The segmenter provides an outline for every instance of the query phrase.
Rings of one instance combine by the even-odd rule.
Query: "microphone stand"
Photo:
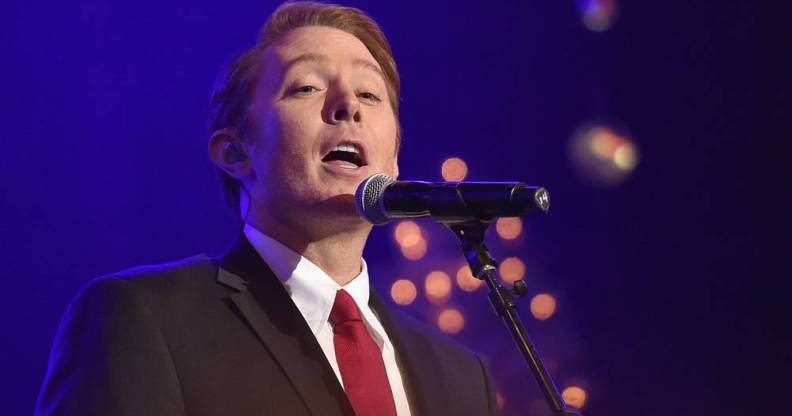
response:
[[[524,297],[527,293],[527,287],[523,280],[516,281],[512,290],[508,290],[498,283],[495,276],[497,269],[497,262],[492,258],[484,241],[485,233],[492,221],[473,220],[461,222],[443,222],[456,235],[460,242],[466,259],[474,276],[486,282],[490,290],[489,295],[489,300],[497,315],[502,318],[530,369],[552,411],[554,416],[582,416],[578,411],[567,406],[544,365],[540,356],[527,333],[516,311],[516,305],[515,295]]]

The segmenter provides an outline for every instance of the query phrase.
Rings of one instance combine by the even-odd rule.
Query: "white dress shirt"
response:
[[[401,373],[393,346],[374,311],[369,306],[369,278],[365,261],[361,258],[362,269],[359,275],[342,287],[316,265],[306,258],[246,223],[244,233],[248,240],[282,283],[313,333],[343,388],[343,382],[335,354],[332,325],[329,321],[329,317],[337,291],[343,289],[351,295],[361,312],[364,324],[380,349],[396,407],[398,416],[407,416],[411,415]]]

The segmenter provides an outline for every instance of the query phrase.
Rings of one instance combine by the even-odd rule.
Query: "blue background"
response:
[[[401,156],[402,179],[440,180],[440,163],[451,155],[467,160],[470,180],[520,180],[548,187],[554,200],[550,214],[527,216],[525,236],[519,246],[492,241],[495,256],[519,255],[527,262],[530,293],[551,292],[559,301],[558,313],[548,321],[533,320],[524,305],[520,311],[560,387],[575,383],[587,389],[586,415],[759,414],[788,404],[790,349],[788,315],[781,307],[789,270],[771,262],[777,232],[771,180],[783,177],[784,165],[773,162],[775,134],[766,126],[787,114],[775,104],[788,97],[768,78],[779,70],[765,55],[781,37],[769,30],[760,36],[764,14],[748,2],[624,2],[611,30],[597,34],[582,27],[576,3],[570,0],[549,2],[348,2],[369,12],[385,28],[394,49],[403,82],[402,120],[405,139]],[[0,307],[3,325],[0,361],[4,414],[30,414],[46,370],[48,352],[61,315],[75,292],[93,277],[136,265],[162,262],[203,252],[220,253],[233,239],[235,230],[206,153],[208,94],[221,66],[253,43],[259,27],[277,4],[270,2],[60,2],[40,3],[15,1],[2,7],[2,156],[0,160],[0,232],[5,298]],[[454,338],[487,356],[505,401],[504,414],[546,414],[534,383],[498,319],[491,312],[483,290],[470,294],[456,290],[450,301],[464,312],[468,325]],[[594,187],[578,175],[566,156],[569,138],[578,127],[592,120],[625,128],[641,150],[641,162],[627,182],[612,188]],[[377,288],[385,294],[396,277],[419,279],[433,269],[455,270],[462,263],[451,235],[437,225],[422,221],[430,237],[430,251],[422,262],[405,262],[392,238],[392,226],[375,229],[366,253]],[[405,310],[430,323],[437,310],[420,299]]]

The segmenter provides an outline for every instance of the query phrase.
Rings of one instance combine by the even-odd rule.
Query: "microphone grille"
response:
[[[385,212],[384,208],[381,203],[382,194],[387,186],[394,180],[383,174],[378,173],[369,177],[358,186],[355,197],[356,208],[360,216],[373,224],[378,225],[384,224],[390,221]]]

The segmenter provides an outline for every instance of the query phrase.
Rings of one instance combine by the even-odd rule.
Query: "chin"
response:
[[[315,214],[312,218],[319,221],[314,222],[313,226],[322,229],[321,234],[331,234],[355,231],[370,231],[373,225],[361,217],[358,213],[354,205],[354,196],[350,195],[340,195],[324,200],[312,208],[311,212]]]
[[[319,202],[316,207],[318,214],[332,214],[336,216],[343,217],[360,218],[355,206],[354,193],[348,194],[338,194],[326,198]]]

